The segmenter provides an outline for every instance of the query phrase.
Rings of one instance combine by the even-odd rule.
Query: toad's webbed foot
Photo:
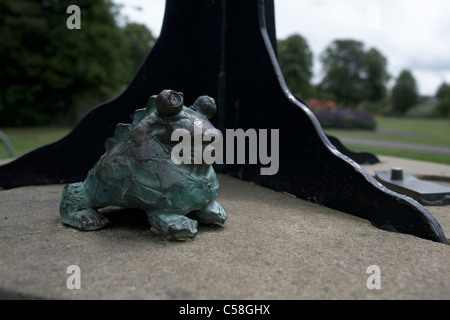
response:
[[[192,238],[197,234],[197,228],[198,224],[197,221],[192,220],[184,216],[176,214],[170,214],[159,212],[147,212],[147,216],[150,223],[153,227],[157,229],[161,232],[175,239],[180,240]]]
[[[225,222],[227,218],[227,214],[225,210],[218,202],[214,201],[209,204],[207,208],[203,210],[195,211],[191,212],[188,216],[202,223],[223,223]]]
[[[72,227],[85,231],[90,231],[97,230],[104,227],[110,223],[110,220],[103,216],[97,213],[97,211],[91,208],[87,207],[87,198],[83,183],[68,184],[64,189],[60,210],[60,215],[63,223]]]
[[[61,216],[62,222],[67,225],[85,231],[92,231],[100,229],[110,224],[110,220],[102,215],[98,214],[96,210],[90,208],[86,208],[86,209],[71,213],[67,215]]]

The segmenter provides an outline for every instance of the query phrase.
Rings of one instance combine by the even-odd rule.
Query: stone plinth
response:
[[[168,241],[152,232],[144,214],[138,211],[109,209],[107,215],[115,222],[109,228],[94,232],[82,232],[63,226],[60,222],[58,209],[63,185],[26,187],[0,192],[0,298],[89,299],[319,299],[450,299],[450,247],[408,235],[392,233],[377,229],[367,221],[308,202],[223,175],[219,175],[221,190],[219,200],[230,216],[224,226],[201,226],[195,240],[187,242]],[[369,172],[401,166],[413,174],[439,178],[441,184],[450,185],[450,166],[433,164],[381,156],[382,164],[366,167]],[[446,235],[450,236],[450,207],[428,207],[430,211],[441,224]],[[367,267],[378,265],[381,271],[381,290],[368,290],[367,285]],[[66,282],[70,274],[65,272],[70,265],[79,265],[81,289],[68,290]]]

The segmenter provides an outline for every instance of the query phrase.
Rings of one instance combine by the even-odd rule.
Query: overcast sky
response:
[[[319,60],[319,56],[332,41],[338,39],[352,39],[361,41],[365,44],[366,48],[375,47],[388,58],[388,69],[393,78],[397,77],[401,70],[408,69],[412,71],[418,83],[420,93],[424,95],[434,95],[439,85],[444,81],[450,84],[450,0],[275,0],[275,13],[277,33],[277,38],[282,39],[296,32],[306,38],[314,54],[315,60],[314,66],[315,74],[314,82],[320,80],[321,66]],[[127,16],[129,20],[146,24],[156,36],[160,33],[164,12],[165,0],[114,0],[119,4],[123,4],[122,14]]]

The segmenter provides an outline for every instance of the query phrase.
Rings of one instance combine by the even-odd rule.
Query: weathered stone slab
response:
[[[230,216],[224,226],[200,226],[198,235],[190,242],[170,241],[153,234],[144,214],[138,211],[119,211],[109,207],[107,214],[114,224],[106,229],[93,232],[78,231],[61,225],[58,211],[63,185],[27,187],[0,192],[0,298],[89,299],[450,299],[450,247],[445,245],[408,235],[392,233],[375,228],[367,221],[224,175],[219,175],[221,190],[219,199]],[[429,207],[430,211],[441,224],[447,237],[450,233],[450,207]],[[368,290],[366,283],[371,275],[366,273],[368,266],[379,265],[381,273],[381,290]],[[81,290],[69,290],[66,284],[68,277],[67,268],[72,265],[80,266]],[[447,175],[450,171],[448,166],[436,166],[424,163],[415,168],[403,166],[411,172],[437,173]],[[396,159],[382,157],[382,164],[367,170],[377,170],[382,166],[397,166]]]

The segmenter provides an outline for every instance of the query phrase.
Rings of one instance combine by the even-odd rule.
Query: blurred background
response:
[[[275,8],[279,63],[288,86],[293,93],[307,102],[327,133],[338,137],[353,151],[370,151],[380,155],[388,155],[450,164],[450,26],[450,1],[446,0],[300,0],[275,0]],[[0,160],[12,156],[5,145],[6,139],[13,146],[15,158],[43,145],[56,141],[66,135],[86,113],[101,103],[114,98],[123,91],[158,38],[163,20],[165,0],[91,0],[87,1],[39,0],[1,0],[0,5],[0,129],[5,135],[0,135]],[[80,7],[80,29],[68,29],[67,23],[72,14],[65,11],[72,3]]]

